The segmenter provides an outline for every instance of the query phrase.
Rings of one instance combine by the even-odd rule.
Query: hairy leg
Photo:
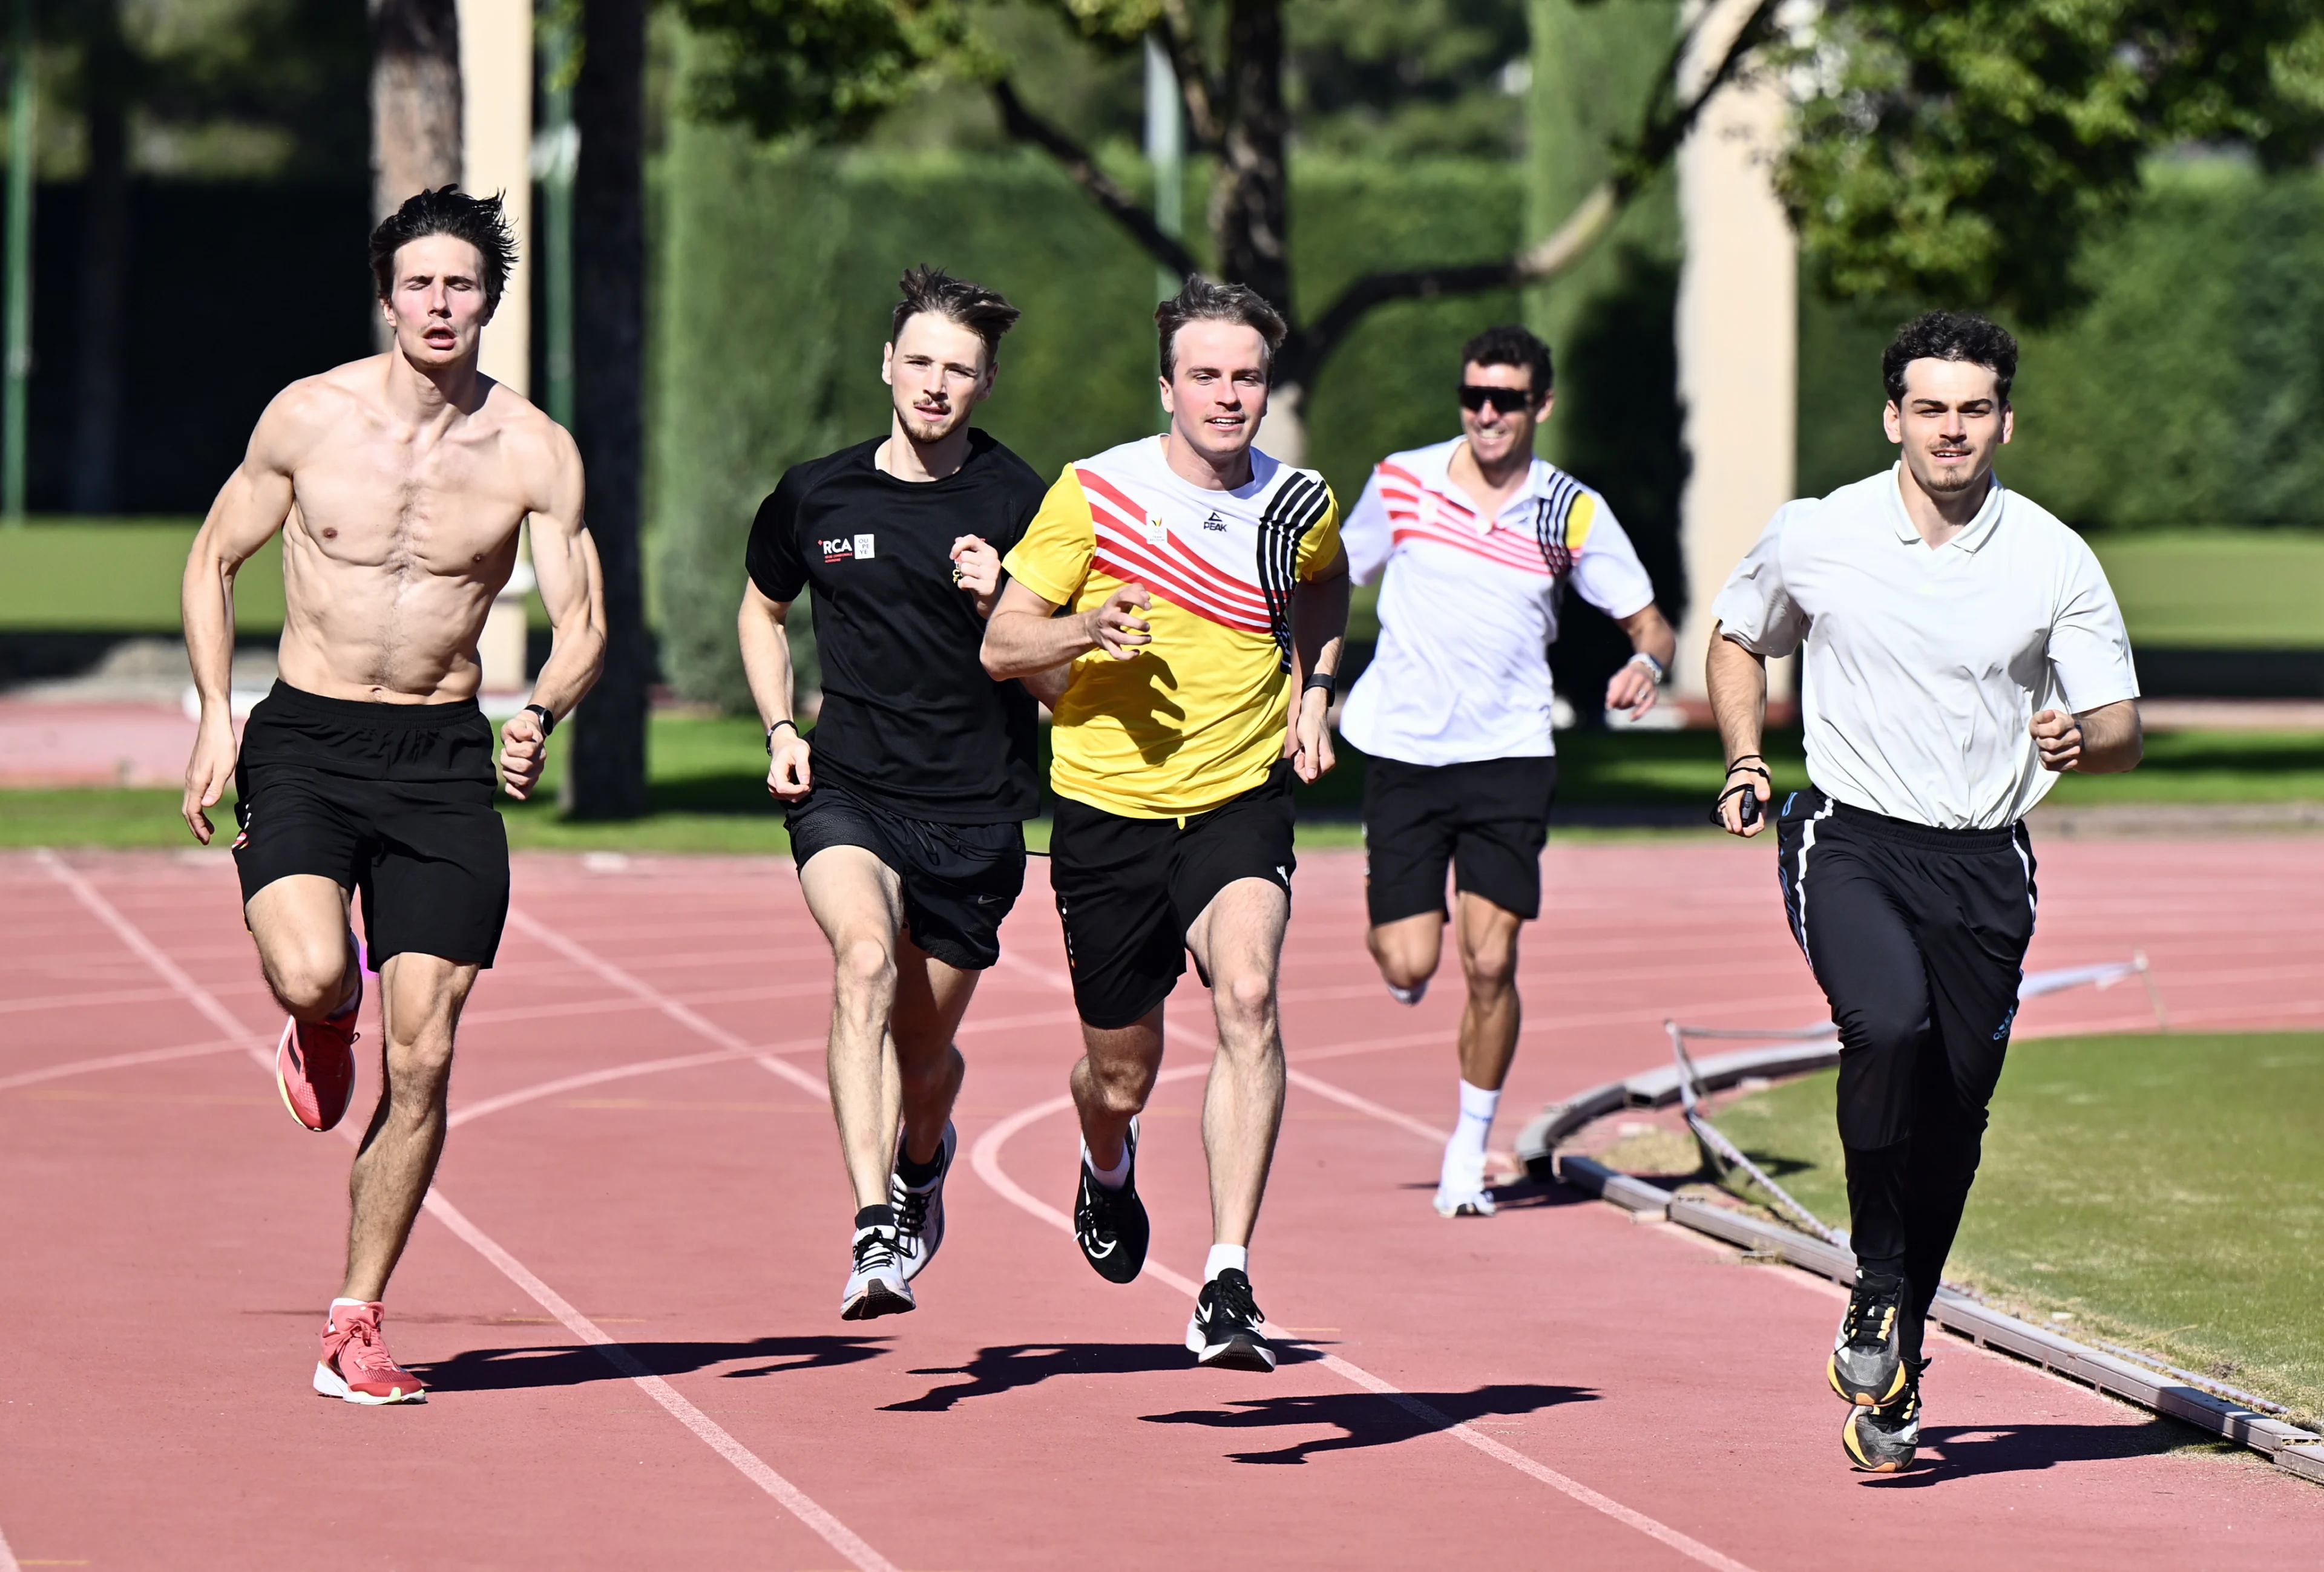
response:
[[[1130,1121],[1146,1107],[1160,1067],[1164,1044],[1164,1007],[1157,1006],[1144,1017],[1124,1028],[1100,1028],[1083,1023],[1085,1054],[1074,1065],[1069,1079],[1084,1143],[1093,1162],[1101,1169],[1111,1169],[1120,1163]]]
[[[1432,979],[1439,965],[1445,919],[1441,912],[1421,914],[1373,926],[1367,933],[1367,944],[1386,983],[1402,989],[1414,988]]]
[[[897,1065],[900,1114],[906,1153],[917,1162],[933,1161],[963,1082],[965,1064],[953,1040],[978,983],[980,973],[954,967],[922,951],[907,933],[900,941],[890,1032]]]
[[[303,1023],[317,1024],[344,1007],[355,987],[357,959],[351,939],[348,916],[350,893],[327,876],[301,874],[283,877],[265,885],[246,903],[245,915],[270,990],[285,1011]]]
[[[1259,878],[1231,882],[1213,899],[1188,931],[1188,945],[1210,978],[1220,1043],[1206,1087],[1203,1128],[1210,1176],[1215,1243],[1247,1246],[1256,1224],[1282,1114],[1286,1077],[1277,1001],[1277,973],[1288,914],[1288,896],[1280,887]]]
[[[1521,1007],[1515,983],[1518,936],[1523,918],[1474,894],[1462,892],[1458,897],[1456,939],[1467,988],[1460,1029],[1459,1048],[1462,1080],[1481,1089],[1497,1090],[1502,1086],[1515,1053],[1521,1018]]]
[[[457,1022],[479,969],[422,954],[401,953],[387,960],[381,972],[383,1078],[381,1097],[349,1175],[351,1210],[346,1271],[341,1297],[367,1301],[381,1299],[435,1172],[445,1139],[447,1096]]]
[[[829,847],[812,857],[799,873],[806,901],[832,946],[835,959],[834,999],[826,1056],[828,1084],[844,1162],[858,1208],[887,1204],[901,1090],[888,1032],[897,997],[899,946],[902,922],[900,883],[896,874],[865,849],[844,845]]]

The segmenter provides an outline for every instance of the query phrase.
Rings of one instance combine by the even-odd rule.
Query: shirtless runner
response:
[[[373,233],[370,253],[382,310],[395,336],[389,351],[293,383],[271,402],[194,543],[182,587],[183,626],[201,711],[181,811],[201,843],[229,777],[236,786],[235,851],[246,916],[268,987],[290,1016],[276,1053],[283,1102],[308,1130],[332,1129],[352,1101],[364,960],[381,978],[383,1088],[353,1165],[346,1278],[327,1315],[313,1385],[319,1393],[364,1404],[419,1401],[425,1387],[387,1353],[380,1302],[441,1154],[456,1024],[479,970],[493,964],[510,896],[506,834],[493,805],[493,731],[478,707],[477,637],[517,558],[520,528],[530,518],[534,565],[556,641],[527,707],[501,728],[501,777],[510,795],[523,800],[541,777],[548,734],[596,680],[605,647],[600,567],[582,522],[583,468],[571,437],[524,399],[477,372],[479,343],[515,256],[498,199],[479,200],[448,187],[414,196]],[[282,532],[286,611],[276,684],[237,743],[228,706],[235,575],[278,530]],[[350,933],[350,904],[362,892],[367,959]]]

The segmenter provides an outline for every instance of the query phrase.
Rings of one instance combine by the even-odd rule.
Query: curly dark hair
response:
[[[1930,311],[1902,326],[1882,358],[1883,378],[1889,401],[1901,405],[1905,394],[1905,368],[1914,360],[1926,358],[1976,363],[1994,372],[1999,402],[2006,408],[2018,362],[2018,343],[2009,332],[1979,315],[1940,309]]]
[[[1529,391],[1536,401],[1554,388],[1554,366],[1551,348],[1542,340],[1522,326],[1507,324],[1489,327],[1469,340],[1462,351],[1461,365],[1464,374],[1467,364],[1520,366],[1530,372]]]
[[[482,258],[487,311],[496,308],[517,258],[515,241],[504,214],[502,195],[481,198],[461,192],[454,184],[413,195],[371,233],[370,259],[379,298],[384,301],[392,294],[396,253],[403,245],[432,234],[447,234],[472,244]]]
[[[906,271],[898,281],[900,297],[891,312],[891,344],[912,316],[926,313],[939,316],[976,334],[983,343],[988,365],[996,362],[1000,339],[1020,318],[1021,311],[996,291],[975,282],[954,277],[938,267],[924,264]]]
[[[1179,329],[1196,320],[1217,320],[1250,327],[1259,332],[1265,342],[1270,372],[1272,357],[1286,338],[1289,327],[1282,315],[1261,296],[1245,285],[1219,283],[1197,274],[1188,277],[1180,291],[1155,308],[1161,375],[1167,380],[1175,376],[1175,338]]]

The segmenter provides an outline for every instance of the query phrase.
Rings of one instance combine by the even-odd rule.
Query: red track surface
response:
[[[1301,871],[1284,997],[1295,1088],[1253,1268],[1263,1305],[1314,1349],[1270,1377],[1192,1370],[1178,1341],[1207,1236],[1197,1124],[1204,1013],[1182,994],[1179,1043],[1141,1148],[1156,1244],[1146,1278],[1114,1289],[1084,1268],[1055,1217],[1070,1203],[1075,1142],[1060,1095],[1074,1041],[1054,919],[1035,881],[961,1038],[970,1063],[948,1241],[912,1316],[853,1326],[836,1319],[849,1208],[818,1080],[828,959],[780,862],[521,860],[510,941],[467,1014],[442,1185],[389,1295],[392,1346],[436,1386],[424,1408],[363,1410],[308,1393],[316,1325],[338,1273],[347,1144],[297,1132],[250,1055],[276,1032],[219,855],[0,858],[0,1529],[17,1565],[196,1567],[1056,1567],[1541,1566],[1794,1568],[1958,1562],[2024,1567],[2313,1564],[2324,1541],[2324,1494],[2248,1459],[2156,1452],[2184,1431],[1998,1356],[1940,1341],[1921,1473],[1878,1482],[1847,1473],[1819,1365],[1839,1305],[1830,1286],[1552,1191],[1483,1221],[1442,1222],[1426,1206],[1451,1091],[1454,986],[1410,1012],[1388,1003],[1360,949],[1360,867],[1351,855],[1312,855]],[[1816,1019],[1821,1004],[1782,927],[1766,852],[1694,843],[1553,849],[1549,915],[1526,938],[1526,1030],[1501,1136],[1547,1098],[1660,1062],[1663,1017],[1782,1025]],[[2050,845],[2036,967],[2116,959],[2144,947],[2178,1025],[2248,1028],[2324,1023],[2324,841]],[[2146,1026],[2144,999],[2133,988],[2036,1001],[2022,1032]]]

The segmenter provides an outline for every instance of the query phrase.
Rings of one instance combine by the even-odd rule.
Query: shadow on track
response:
[[[1276,1449],[1228,1454],[1235,1461],[1250,1464],[1304,1465],[1314,1455],[1333,1451],[1393,1445],[1439,1432],[1442,1429],[1385,1395],[1361,1392],[1237,1401],[1231,1411],[1200,1410],[1140,1416],[1145,1422],[1242,1430],[1335,1425],[1342,1434],[1298,1442]],[[1571,1402],[1596,1401],[1599,1394],[1590,1388],[1534,1384],[1493,1384],[1467,1393],[1408,1394],[1416,1401],[1457,1423],[1469,1423],[1496,1416],[1519,1415]]]
[[[1979,1475],[2039,1471],[2070,1464],[2116,1460],[2188,1448],[2233,1454],[2240,1448],[2163,1418],[2135,1425],[2033,1424],[1986,1427],[1923,1428],[1920,1465],[1902,1475],[1864,1476],[1863,1482],[1891,1489],[1927,1487]]]
[[[969,1378],[964,1383],[936,1387],[918,1398],[883,1406],[883,1412],[943,1412],[969,1399],[1003,1394],[1064,1375],[1130,1374],[1191,1368],[1193,1357],[1182,1347],[1157,1342],[1014,1345],[982,1348],[964,1365],[912,1370],[914,1375],[962,1375]]]
[[[767,1337],[744,1342],[622,1342],[622,1346],[653,1373],[664,1376],[685,1374],[736,1360],[766,1361],[756,1367],[722,1372],[725,1378],[752,1377],[853,1364],[884,1354],[886,1338],[852,1336]],[[415,1363],[411,1368],[434,1390],[445,1392],[484,1392],[564,1386],[627,1379],[588,1344],[474,1349],[432,1364]]]

